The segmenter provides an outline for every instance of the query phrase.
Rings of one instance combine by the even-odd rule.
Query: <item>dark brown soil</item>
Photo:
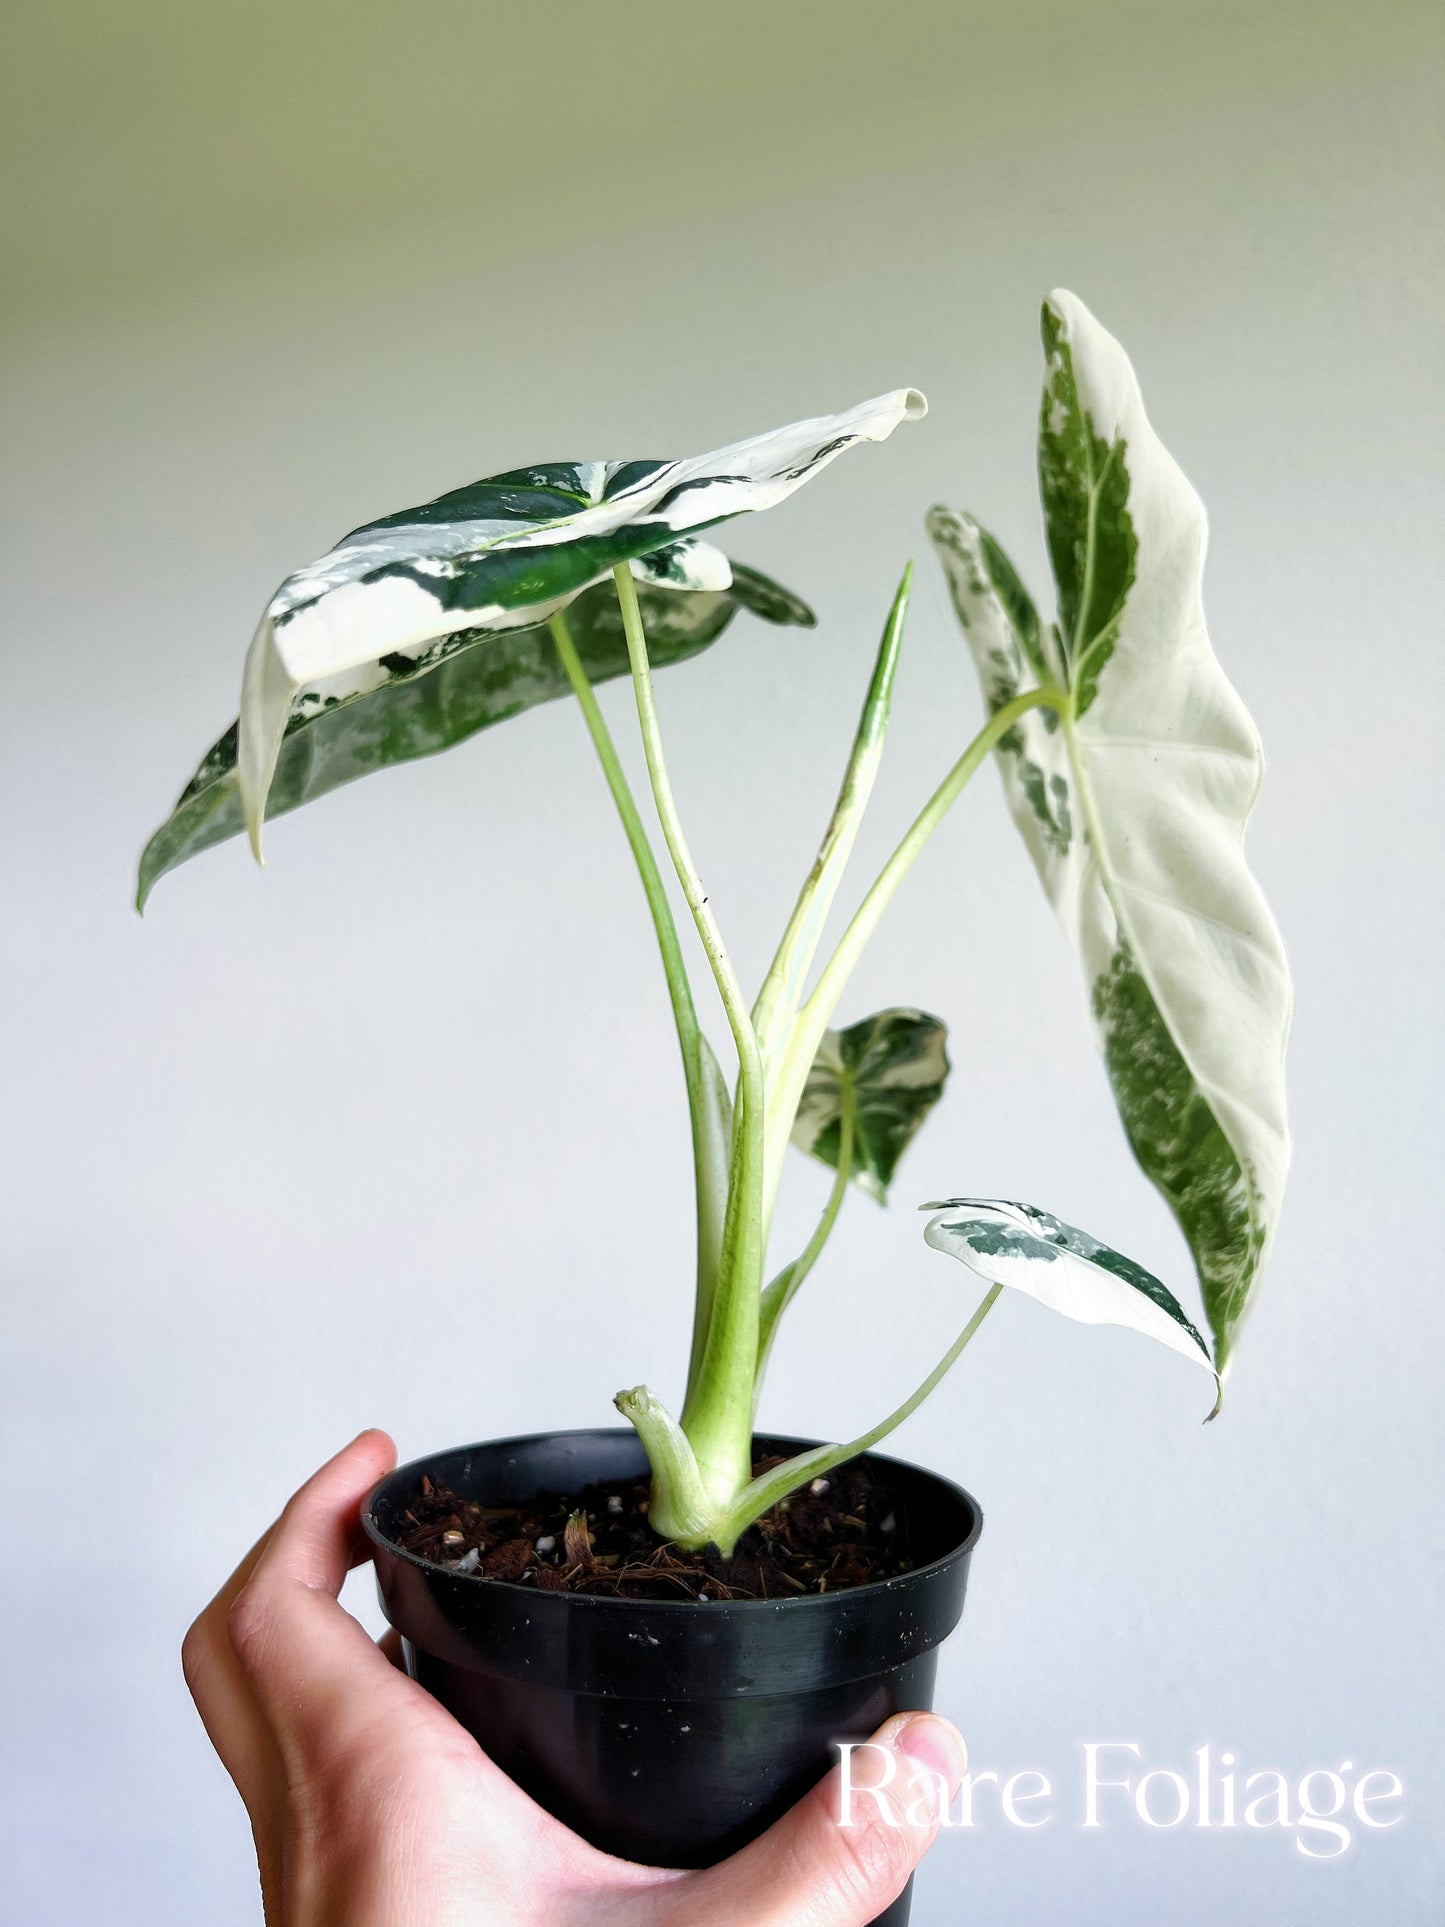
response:
[[[782,1598],[839,1591],[912,1570],[907,1513],[865,1466],[853,1461],[791,1495],[744,1533],[729,1558],[713,1547],[691,1554],[658,1539],[647,1524],[648,1483],[588,1486],[575,1494],[544,1493],[519,1506],[483,1506],[425,1476],[396,1536],[401,1548],[453,1569],[548,1590],[648,1599],[737,1600]],[[757,1460],[755,1473],[780,1463],[776,1457]]]

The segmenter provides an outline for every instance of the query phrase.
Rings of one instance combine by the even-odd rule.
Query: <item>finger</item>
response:
[[[319,1470],[289,1502],[256,1563],[250,1579],[232,1602],[228,1620],[229,1639],[281,1755],[292,1785],[339,1769],[382,1728],[411,1716],[434,1724],[448,1716],[420,1690],[399,1679],[393,1663],[336,1598],[348,1567],[367,1555],[359,1523],[359,1505],[366,1492],[394,1461],[395,1448],[385,1434],[368,1431]]]
[[[373,1663],[385,1663],[374,1645],[336,1601],[347,1570],[365,1554],[358,1509],[366,1492],[395,1461],[395,1446],[383,1432],[365,1431],[315,1473],[291,1499],[254,1560],[249,1577],[232,1596],[226,1620],[230,1644],[274,1728],[277,1723],[277,1694],[289,1692],[306,1674],[306,1662],[297,1648],[310,1626],[329,1630],[332,1639],[350,1634],[363,1641]]]
[[[232,1636],[239,1603],[247,1597],[288,1521],[285,1514],[252,1548],[187,1633],[182,1648],[182,1668],[209,1737],[237,1787],[251,1818],[268,1920],[274,1908],[280,1873],[287,1784],[287,1759]],[[355,1444],[365,1448],[358,1459],[354,1446],[337,1458],[348,1461],[353,1473],[363,1467],[379,1476],[394,1459],[394,1447],[383,1435],[365,1435]],[[318,1475],[323,1481],[339,1463],[335,1460]]]
[[[405,1674],[407,1669],[400,1636],[394,1628],[389,1628],[380,1638],[377,1643],[379,1649],[393,1667]]]
[[[671,1920],[705,1919],[724,1927],[865,1927],[897,1897],[936,1835],[944,1813],[966,1770],[966,1749],[955,1728],[935,1714],[895,1715],[762,1837],[726,1861],[681,1883]]]
[[[230,1642],[227,1619],[234,1600],[247,1583],[271,1533],[268,1528],[187,1631],[180,1650],[183,1674],[211,1743],[231,1777],[251,1817],[264,1895],[273,1891],[279,1870],[279,1791],[283,1776],[281,1758]]]
[[[248,1581],[275,1528],[274,1522],[254,1544],[218,1592],[210,1603],[210,1607],[225,1612],[236,1595]]]
[[[253,1589],[286,1580],[337,1596],[349,1568],[365,1555],[359,1519],[360,1502],[373,1485],[396,1464],[396,1447],[388,1435],[376,1428],[363,1432],[312,1475],[288,1503],[256,1559],[250,1581]]]
[[[249,1807],[269,1762],[270,1749],[265,1724],[231,1646],[226,1624],[233,1602],[246,1585],[271,1533],[268,1529],[189,1628],[181,1645],[182,1673],[212,1743]]]
[[[277,1762],[276,1747],[232,1642],[230,1624],[233,1607],[246,1590],[281,1525],[280,1520],[262,1535],[189,1629],[182,1644],[182,1670],[207,1732],[248,1806],[253,1809]],[[363,1434],[317,1474],[311,1485],[324,1478],[363,1441],[375,1440],[382,1456],[395,1450],[384,1434]]]

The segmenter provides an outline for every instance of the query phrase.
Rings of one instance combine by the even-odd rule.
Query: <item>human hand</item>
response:
[[[936,1810],[938,1775],[956,1792],[964,1767],[963,1744],[949,1723],[931,1714],[899,1714],[874,1736],[899,1762],[888,1792],[861,1802],[850,1828],[837,1826],[839,1775],[836,1770],[760,1838],[714,1868],[689,1872],[632,1865],[592,1848],[520,1791],[439,1703],[403,1672],[394,1633],[377,1645],[337,1601],[347,1570],[368,1556],[358,1519],[362,1497],[396,1462],[395,1448],[385,1433],[368,1430],[310,1478],[190,1629],[183,1645],[184,1674],[212,1742],[240,1792],[252,1823],[267,1927],[690,1927],[863,1927],[898,1895],[938,1829],[908,1823],[908,1806]],[[878,1809],[884,1799],[898,1823],[889,1826]]]

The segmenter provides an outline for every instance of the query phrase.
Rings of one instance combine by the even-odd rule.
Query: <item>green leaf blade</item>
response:
[[[328,553],[287,577],[267,604],[247,655],[242,681],[237,767],[248,831],[258,857],[266,800],[296,700],[302,691],[352,677],[392,657],[412,658],[436,649],[457,632],[535,627],[620,566],[643,564],[637,573],[651,580],[645,558],[664,550],[683,569],[682,548],[701,532],[739,514],[757,512],[783,501],[853,445],[885,440],[900,423],[926,414],[925,398],[912,389],[877,396],[837,415],[808,419],[684,460],[548,464],[487,478],[355,529]],[[726,575],[715,573],[691,586],[726,588]]]
[[[972,516],[939,505],[930,511],[926,524],[945,573],[954,606],[973,655],[990,713],[997,713],[1024,690],[1057,679],[1045,657],[1043,633],[1037,611],[1002,548]],[[1054,712],[1040,709],[1023,716],[1000,742],[997,753],[1011,813],[1045,882],[1051,888],[1060,864],[1068,856],[1077,828],[1067,745]],[[1066,679],[1060,666],[1057,681]]]
[[[1125,441],[1101,434],[1081,397],[1069,329],[1071,296],[1057,295],[1045,302],[1040,326],[1047,360],[1038,439],[1039,476],[1048,544],[1058,595],[1061,643],[1078,715],[1087,711],[1112,644],[1113,632],[1136,576],[1137,540],[1130,513]]]
[[[946,1048],[947,1029],[942,1021],[912,1007],[896,1007],[875,1014],[841,1031],[826,1031],[807,1080],[792,1132],[793,1143],[836,1170],[844,1102],[853,1107],[852,1180],[883,1204],[903,1154],[942,1095],[950,1069]]]
[[[570,696],[570,686],[545,624],[509,630],[461,632],[419,660],[400,657],[383,662],[348,695],[303,693],[287,726],[267,803],[267,819],[287,813],[365,775],[449,749],[480,731],[546,702]],[[813,614],[801,600],[760,573],[738,566],[728,590],[686,593],[638,584],[653,660],[657,667],[683,662],[707,649],[725,630],[740,607],[752,608],[769,620],[811,626]],[[160,876],[246,829],[237,770],[237,723],[209,751],[169,817],[150,840],[141,859],[136,898],[141,910]],[[584,668],[594,685],[629,674],[627,647],[615,596],[609,584],[597,584],[574,601],[568,614]]]
[[[1192,1251],[1222,1373],[1255,1298],[1277,1227],[1290,1156],[1283,1070],[1293,999],[1284,946],[1243,854],[1244,833],[1263,777],[1263,756],[1256,728],[1213,653],[1202,612],[1205,510],[1149,422],[1129,358],[1076,297],[1057,291],[1044,306],[1046,373],[1040,423],[1040,484],[1061,620],[1040,646],[1065,699],[1062,726],[1042,710],[1028,715],[1000,746],[998,758],[1011,809],[1082,968],[1108,1074],[1131,1148],[1175,1215]],[[1032,674],[990,540],[968,516],[937,510],[929,522],[989,701],[996,706]]]
[[[1035,1207],[1010,1200],[964,1198],[932,1201],[922,1208],[934,1214],[924,1231],[929,1246],[962,1262],[987,1282],[1017,1290],[1075,1322],[1134,1329],[1214,1372],[1208,1346],[1167,1287],[1143,1267],[1088,1234]]]

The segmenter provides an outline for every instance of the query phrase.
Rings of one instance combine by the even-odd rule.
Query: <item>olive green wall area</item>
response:
[[[1004,7],[848,0],[754,0],[731,4],[633,0],[611,7],[504,8],[481,0],[441,0],[418,13],[386,3],[197,5],[194,0],[75,1],[8,8],[0,33],[4,93],[0,171],[8,189],[1,233],[12,318],[154,296],[198,276],[265,276],[289,261],[316,264],[412,235],[462,265],[503,246],[528,251],[542,239],[705,217],[732,204],[994,155],[1001,161],[1066,139],[1074,143],[1062,189],[1125,127],[1180,128],[1227,105],[1267,118],[1272,104],[1387,79],[1403,115],[1422,112],[1430,83],[1421,61],[1430,9],[1390,5],[1286,7],[1201,0],[1016,0]],[[1118,208],[1095,210],[1103,227],[1116,224]],[[1303,157],[1277,156],[1287,178]]]
[[[979,1828],[941,1841],[918,1885],[917,1927],[1437,1926],[1445,1883],[1439,1238],[1442,485],[1440,16],[1412,6],[1043,4],[189,5],[12,5],[0,21],[0,565],[0,1017],[4,1735],[0,1758],[0,1914],[32,1926],[251,1927],[257,1904],[244,1816],[187,1702],[176,1655],[187,1621],[301,1476],[365,1423],[387,1425],[408,1455],[474,1437],[607,1421],[621,1385],[676,1399],[685,1363],[692,1238],[685,1104],[650,928],[579,719],[560,703],[272,825],[264,876],[234,842],[161,881],[143,921],[130,908],[136,855],[235,706],[244,649],[271,588],[350,527],[473,478],[536,460],[688,454],[908,383],[928,392],[929,418],[843,460],[790,503],[722,530],[723,546],[809,598],[820,627],[779,634],[747,619],[656,690],[681,810],[743,981],[758,981],[827,816],[883,618],[906,557],[919,563],[888,751],[844,896],[850,906],[979,720],[979,694],[921,526],[937,499],[977,512],[1049,603],[1034,472],[1041,294],[1072,286],[1131,351],[1155,425],[1210,507],[1206,610],[1218,654],[1261,724],[1271,764],[1248,844],[1289,946],[1300,992],[1291,1063],[1297,1158],[1273,1261],[1218,1423],[1202,1426],[1198,1374],[1138,1341],[1005,1303],[896,1448],[969,1484],[987,1512],[964,1629],[943,1656],[939,1692],[983,1771],[1043,1770],[1057,1790],[1052,1823],[1025,1833],[981,1801]],[[951,1024],[951,1089],[901,1165],[888,1211],[854,1197],[781,1335],[762,1419],[807,1435],[849,1436],[908,1393],[975,1302],[922,1237],[915,1202],[964,1192],[1028,1198],[1125,1249],[1199,1309],[1180,1238],[1124,1147],[1066,949],[987,771],[902,889],[838,1016],[918,1003]],[[1081,1828],[1082,1746],[1116,1739],[1187,1775],[1202,1744],[1250,1769],[1391,1768],[1406,1781],[1405,1819],[1318,1865],[1283,1831],[1147,1830],[1121,1801]],[[817,1221],[828,1178],[796,1158],[778,1215],[780,1263]],[[641,788],[634,722],[621,684],[601,700]],[[60,1491],[68,1511],[34,1558],[37,1496]],[[346,1599],[377,1623],[364,1575]]]

